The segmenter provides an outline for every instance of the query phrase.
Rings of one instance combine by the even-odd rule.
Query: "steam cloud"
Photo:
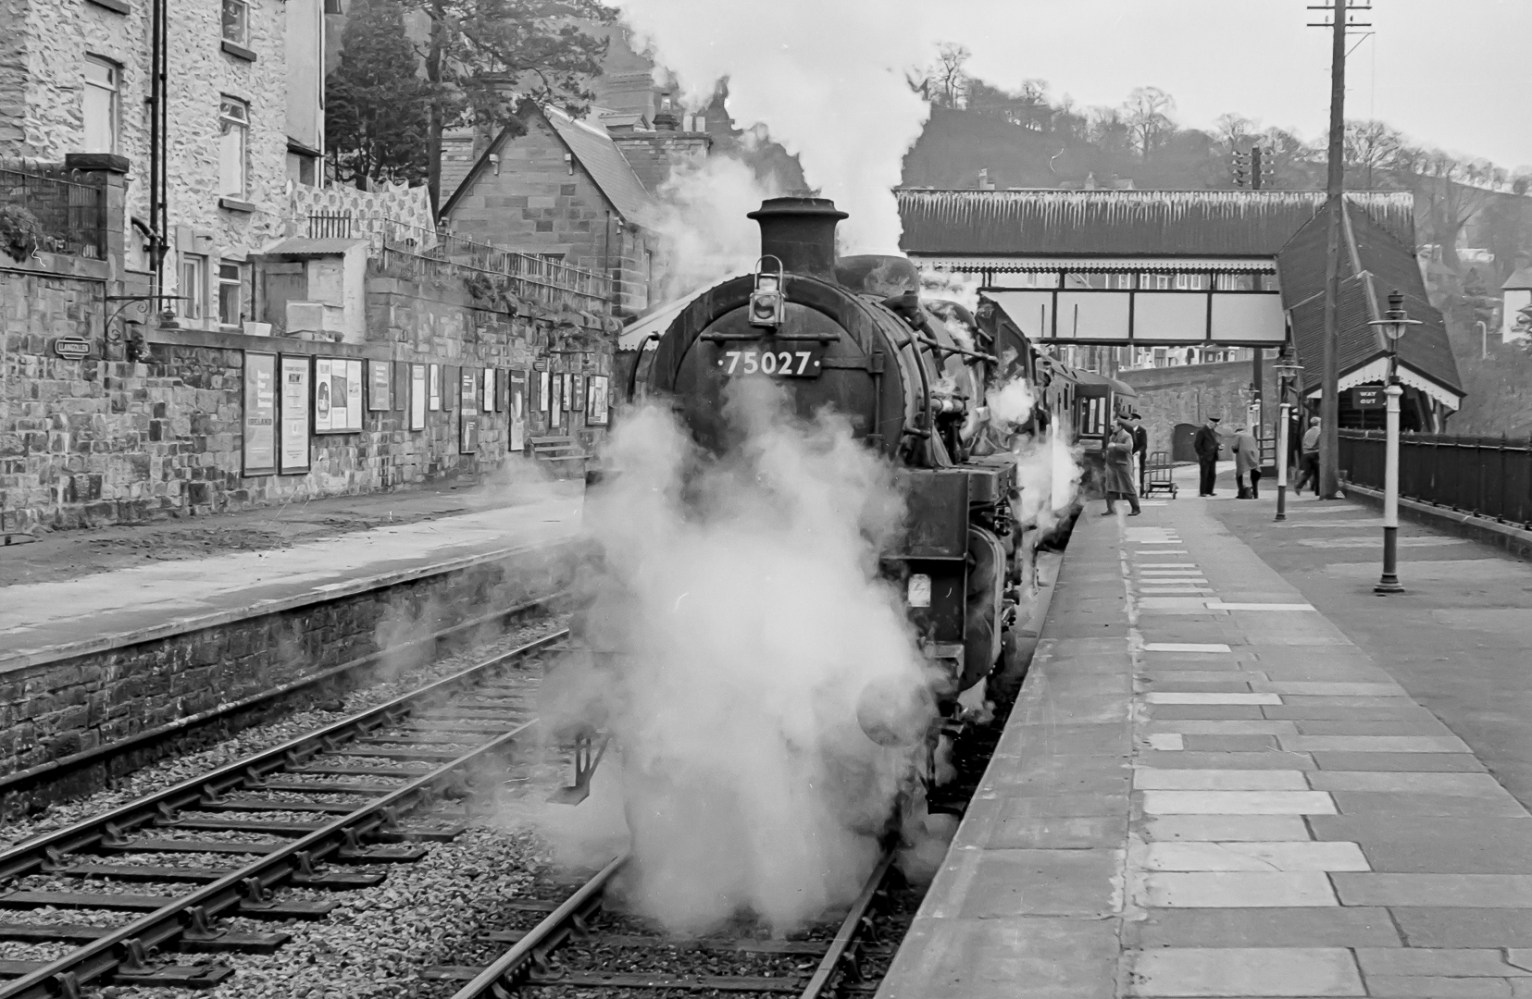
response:
[[[679,297],[733,275],[750,271],[759,255],[760,236],[756,224],[745,216],[759,207],[762,201],[782,195],[774,178],[762,178],[744,161],[727,155],[679,162],[657,192],[662,207],[656,226],[662,241],[662,300]]]
[[[628,886],[631,903],[675,932],[701,932],[748,908],[779,930],[789,929],[852,900],[877,858],[876,840],[935,709],[922,695],[930,680],[896,590],[877,578],[877,553],[900,527],[904,509],[887,463],[853,440],[848,421],[827,411],[808,423],[787,414],[782,389],[765,380],[745,379],[731,384],[723,414],[744,442],[724,460],[702,455],[670,411],[654,405],[632,409],[618,424],[606,453],[615,475],[588,499],[586,521],[605,554],[588,622],[591,647],[624,650],[619,667],[609,674],[575,665],[543,711],[600,718],[615,736],[637,869]],[[862,726],[885,736],[875,744]]]

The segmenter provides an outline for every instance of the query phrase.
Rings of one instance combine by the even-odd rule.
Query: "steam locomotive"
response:
[[[934,681],[924,705],[935,720],[926,730],[927,759],[920,775],[929,790],[936,779],[941,748],[959,736],[969,721],[986,713],[984,680],[998,667],[1006,667],[1020,594],[1018,442],[1069,416],[1048,407],[1073,404],[1070,374],[1056,364],[1041,372],[1040,357],[1022,331],[988,301],[974,313],[954,302],[921,300],[919,272],[906,258],[891,256],[836,257],[835,228],[846,215],[825,198],[770,199],[749,215],[761,228],[761,254],[755,272],[726,280],[696,296],[672,317],[643,371],[635,370],[629,393],[667,399],[702,451],[724,456],[735,443],[724,415],[727,388],[734,378],[769,378],[781,384],[798,416],[808,419],[827,406],[848,420],[855,440],[892,463],[908,514],[903,532],[880,556],[881,575],[903,595],[907,617]],[[557,800],[582,801],[606,743],[596,748],[598,721],[576,735],[576,781]],[[1032,410],[990,420],[986,394],[1016,379],[1037,387]],[[889,746],[883,704],[858,705],[857,722],[869,739]],[[577,643],[590,641],[590,630],[578,615],[572,627]]]

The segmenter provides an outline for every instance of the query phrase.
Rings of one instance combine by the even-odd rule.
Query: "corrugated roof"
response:
[[[658,206],[611,137],[603,128],[573,118],[556,109],[549,108],[543,110],[546,118],[618,212],[626,221],[642,226],[653,226],[659,212]]]
[[[1320,192],[1248,191],[1055,191],[901,190],[896,192],[904,228],[902,248],[912,254],[1231,256],[1272,256],[1324,206],[1325,196]],[[1413,241],[1413,197],[1407,193],[1357,193],[1347,197],[1404,240]]]
[[[1397,290],[1404,296],[1403,305],[1410,318],[1422,321],[1398,344],[1399,361],[1460,395],[1463,391],[1442,314],[1431,306],[1412,246],[1396,237],[1370,213],[1351,203],[1342,230],[1341,274],[1342,284],[1337,305],[1338,371],[1341,376],[1387,353],[1387,344],[1378,329],[1367,324],[1381,318],[1390,292]],[[1294,346],[1304,371],[1305,392],[1319,387],[1322,376],[1324,340],[1324,295],[1326,280],[1327,214],[1323,209],[1294,235],[1277,257],[1283,305],[1291,315]]]

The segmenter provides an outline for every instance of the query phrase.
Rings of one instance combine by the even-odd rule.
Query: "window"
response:
[[[1174,286],[1177,291],[1198,290],[1208,290],[1210,283],[1210,275],[1205,273],[1177,273],[1175,277]]]
[[[178,308],[184,318],[195,321],[204,320],[206,313],[206,272],[207,262],[204,256],[189,254],[183,254],[181,258],[179,294],[184,298]]]
[[[116,153],[118,149],[119,122],[120,118],[119,88],[121,76],[120,68],[115,64],[95,56],[87,56],[85,60],[83,109],[84,123],[84,153]]]
[[[1140,275],[1139,288],[1143,290],[1169,290],[1172,275],[1156,272],[1144,272]]]
[[[1217,290],[1224,291],[1257,291],[1257,275],[1249,272],[1239,273],[1226,273],[1217,274]]]
[[[249,106],[236,98],[224,97],[221,102],[220,123],[220,196],[243,199],[247,196],[247,150],[249,127]]]
[[[224,326],[238,327],[242,323],[243,265],[236,262],[221,262],[219,272],[219,323]]]
[[[344,14],[344,12],[341,0],[324,0],[324,13],[337,15]]]
[[[222,35],[224,40],[242,46],[247,46],[249,9],[247,0],[222,0]]]

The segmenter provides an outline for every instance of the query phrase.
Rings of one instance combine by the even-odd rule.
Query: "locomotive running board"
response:
[[[576,739],[574,748],[575,762],[575,779],[573,784],[559,789],[549,796],[547,801],[554,804],[577,805],[588,798],[591,779],[609,744],[610,736],[604,736],[598,749],[592,755],[591,750],[592,740],[587,736],[582,736]]]

